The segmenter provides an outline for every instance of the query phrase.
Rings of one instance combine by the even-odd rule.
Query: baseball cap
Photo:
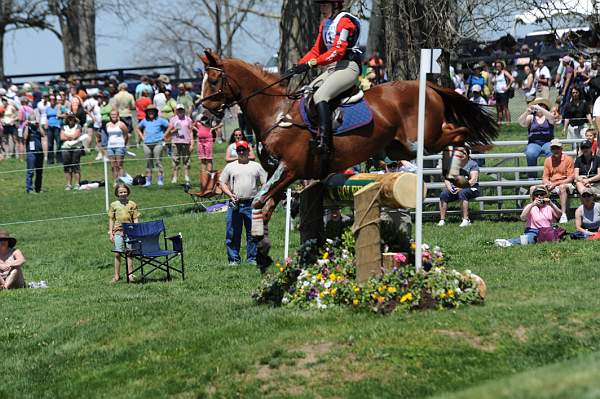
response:
[[[594,190],[590,187],[586,187],[581,193],[581,196],[595,196]]]
[[[472,91],[475,92],[481,92],[482,89],[480,85],[476,84],[472,86]]]
[[[585,140],[587,141],[582,142],[580,146],[580,148],[584,149],[585,148],[592,148],[592,144],[589,140]]]
[[[239,140],[241,141],[236,142],[236,150],[242,148],[249,150],[249,146],[248,142],[244,140]]]
[[[537,185],[539,186],[535,186],[534,191],[533,189],[532,195],[535,195],[541,193],[547,195],[548,193],[547,189],[542,185]]]
[[[176,110],[182,109],[180,110],[185,110],[185,108],[183,104],[177,104],[176,106]]]
[[[550,141],[550,147],[558,147],[562,148],[562,144],[560,140],[556,138]]]

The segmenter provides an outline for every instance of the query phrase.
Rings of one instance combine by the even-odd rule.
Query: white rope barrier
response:
[[[79,215],[65,216],[52,218],[31,220],[25,221],[20,221],[4,223],[0,223],[0,226],[5,226],[27,224],[50,222],[57,221],[75,219],[93,217],[104,216],[108,215],[106,211],[101,213],[95,213],[91,214]],[[174,204],[161,206],[141,208],[138,210],[143,211],[162,209],[194,205],[194,202],[188,202],[190,203]],[[208,200],[204,201],[203,200],[204,204],[215,203],[226,201],[226,199],[222,199],[220,200]]]

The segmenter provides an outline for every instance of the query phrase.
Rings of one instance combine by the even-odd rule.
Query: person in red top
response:
[[[316,89],[313,96],[313,100],[318,111],[320,139],[317,148],[327,161],[332,144],[332,136],[331,113],[329,101],[356,84],[361,71],[362,54],[358,47],[360,32],[360,22],[358,18],[346,12],[342,12],[344,0],[313,0],[319,4],[321,13],[324,18],[320,25],[319,34],[313,47],[292,69],[292,73],[302,73],[314,67],[321,66],[328,66],[325,72],[320,75],[309,85]]]
[[[136,114],[138,122],[142,121],[146,118],[145,111],[146,107],[151,104],[152,104],[152,100],[148,97],[148,93],[146,91],[142,91],[139,98],[135,101],[136,110]]]

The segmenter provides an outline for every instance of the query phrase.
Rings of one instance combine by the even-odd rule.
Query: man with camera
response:
[[[247,244],[246,253],[246,259],[249,264],[256,264],[257,247],[256,242],[251,235],[252,207],[252,201],[259,189],[267,181],[267,174],[260,164],[249,160],[249,143],[242,140],[236,143],[236,148],[238,159],[227,164],[220,176],[220,182],[223,192],[230,197],[229,207],[227,212],[226,242],[228,261],[231,266],[239,265],[241,258],[239,253],[241,241],[242,227],[245,227]]]

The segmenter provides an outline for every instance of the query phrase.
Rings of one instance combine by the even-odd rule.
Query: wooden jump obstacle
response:
[[[334,175],[323,181],[314,182],[300,192],[300,231],[302,243],[315,238],[319,243],[323,243],[324,229],[323,213],[325,208],[354,207],[354,223],[352,230],[356,237],[356,253],[357,281],[361,282],[380,272],[382,264],[380,215],[382,207],[394,209],[410,209],[416,206],[417,175],[410,173],[396,172],[398,173],[378,174]]]

